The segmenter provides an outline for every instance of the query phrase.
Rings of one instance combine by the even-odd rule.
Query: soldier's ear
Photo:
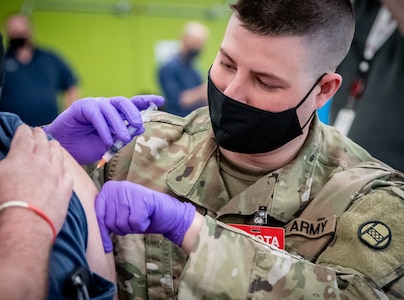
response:
[[[329,99],[331,99],[338,90],[342,83],[342,77],[340,74],[336,73],[326,73],[328,74],[324,75],[322,79],[320,80],[319,85],[321,88],[317,95],[316,94],[316,99],[317,109],[321,108],[323,106],[327,103]]]

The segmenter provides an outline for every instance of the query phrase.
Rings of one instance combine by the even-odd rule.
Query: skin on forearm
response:
[[[0,213],[0,236],[1,240],[0,255],[0,290],[3,296],[7,296],[8,299],[46,299],[48,291],[48,265],[50,254],[52,248],[53,234],[48,223],[40,217],[28,209],[17,207],[10,207]]]
[[[73,174],[74,184],[73,189],[80,200],[86,215],[88,227],[88,239],[86,256],[91,270],[92,271],[115,283],[116,279],[115,267],[113,253],[105,254],[103,246],[101,236],[96,217],[94,206],[95,197],[98,193],[98,191],[91,179],[81,166],[76,162],[72,156],[65,151],[65,157],[69,171]]]
[[[71,86],[64,94],[64,105],[63,110],[68,108],[71,104],[78,99],[79,95],[79,91],[77,87],[75,86]]]
[[[187,231],[186,230],[182,244],[182,248],[186,253],[188,255],[190,254],[194,246],[202,226],[204,219],[204,218],[200,213],[196,212],[194,219],[191,225]]]
[[[189,89],[183,92],[180,97],[180,102],[181,106],[186,107],[194,106],[194,105],[198,104],[203,105],[207,105],[207,84],[205,83],[203,84],[198,86],[194,88]]]

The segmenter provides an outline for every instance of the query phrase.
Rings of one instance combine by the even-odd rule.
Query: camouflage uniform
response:
[[[120,151],[104,169],[104,179],[125,180],[135,182],[195,204],[199,212],[206,216],[199,237],[189,258],[182,250],[160,235],[128,235],[124,237],[113,237],[120,299],[369,299],[401,299],[404,295],[404,252],[401,248],[404,243],[401,225],[404,214],[403,175],[374,159],[363,149],[341,135],[335,129],[320,123],[316,117],[311,126],[311,132],[296,159],[284,167],[267,174],[239,194],[231,198],[227,191],[219,170],[219,154],[212,131],[207,108],[201,108],[184,119],[161,112],[154,113],[150,123],[146,123],[146,132]],[[284,226],[286,234],[285,252],[224,223],[253,224],[254,214],[263,207],[267,216],[266,226]]]

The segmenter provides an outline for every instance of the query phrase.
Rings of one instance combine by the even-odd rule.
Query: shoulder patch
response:
[[[392,237],[391,232],[388,226],[383,223],[379,221],[370,221],[365,223],[364,223],[359,227],[358,232],[358,237],[363,243],[371,248],[376,249],[383,249],[389,246]]]

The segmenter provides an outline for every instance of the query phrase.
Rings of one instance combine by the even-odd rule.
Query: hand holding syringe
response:
[[[117,140],[104,154],[101,159],[98,163],[96,168],[91,174],[96,170],[104,165],[113,157],[113,155],[117,153],[124,145],[124,144],[121,140]],[[157,105],[152,102],[150,102],[148,108],[139,112],[142,118],[142,121],[145,122],[149,121],[149,117],[150,113],[154,110],[157,110]],[[129,132],[130,135],[133,136],[137,129],[129,125],[127,128]]]

